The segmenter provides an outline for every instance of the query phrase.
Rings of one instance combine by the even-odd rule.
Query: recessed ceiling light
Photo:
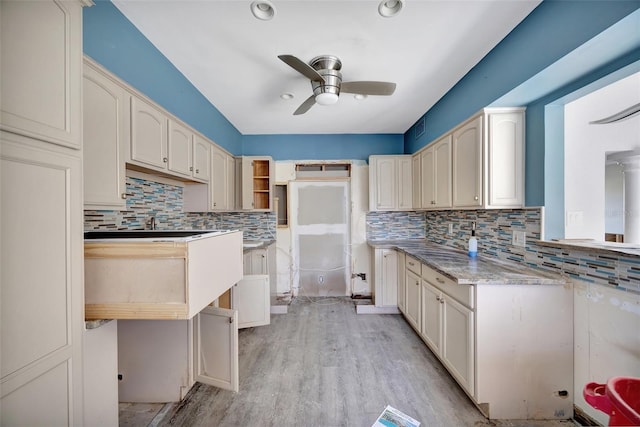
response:
[[[254,1],[250,6],[252,14],[258,19],[263,20],[270,20],[275,16],[276,12],[275,7],[271,1],[267,0],[262,0],[258,1]]]
[[[361,101],[359,100],[363,100],[367,98],[367,95],[363,94],[355,94],[354,97],[355,99]]]
[[[289,100],[294,98],[294,95],[291,93],[290,93],[286,92],[288,93],[283,93],[280,95],[281,99],[285,100]]]
[[[378,10],[379,14],[384,17],[392,17],[398,14],[402,9],[404,4],[404,0],[382,0],[379,5]]]

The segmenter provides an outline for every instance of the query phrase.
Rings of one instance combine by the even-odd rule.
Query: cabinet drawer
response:
[[[422,265],[422,278],[430,283],[434,286],[462,304],[470,308],[474,309],[474,287],[471,285],[458,284],[451,279],[424,265]]]
[[[421,263],[416,259],[408,255],[406,257],[405,265],[406,269],[407,269],[415,273],[420,276],[421,274]]]

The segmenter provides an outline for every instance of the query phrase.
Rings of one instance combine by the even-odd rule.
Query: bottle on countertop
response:
[[[468,255],[474,259],[477,255],[477,238],[475,237],[476,225],[476,221],[472,222],[472,227],[471,236],[468,242]]]

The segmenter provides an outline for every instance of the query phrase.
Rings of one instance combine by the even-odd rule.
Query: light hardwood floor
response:
[[[197,383],[181,403],[165,409],[162,417],[156,417],[152,425],[172,426],[371,426],[387,404],[391,405],[420,421],[423,426],[505,426],[570,427],[576,425],[570,421],[491,421],[484,418],[439,362],[400,315],[356,315],[354,301],[349,298],[297,298],[292,301],[287,315],[272,315],[272,325],[240,330],[240,390],[237,394]]]

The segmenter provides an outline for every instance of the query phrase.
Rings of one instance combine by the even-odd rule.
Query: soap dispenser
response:
[[[477,255],[477,238],[475,237],[476,227],[476,221],[472,222],[472,227],[471,236],[468,242],[468,255],[474,259]]]

